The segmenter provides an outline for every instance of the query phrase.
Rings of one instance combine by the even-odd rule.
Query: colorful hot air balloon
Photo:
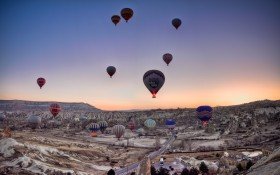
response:
[[[28,116],[27,122],[29,127],[34,130],[39,126],[40,126],[41,122],[41,118],[38,116],[30,116],[29,118]]]
[[[173,58],[172,54],[168,53],[167,53],[163,55],[163,59],[167,65],[168,66],[170,62],[171,62]]]
[[[199,106],[196,110],[198,119],[202,121],[204,127],[205,126],[207,125],[209,120],[211,119],[212,115],[212,111],[213,111],[212,107],[208,106]]]
[[[55,103],[53,104],[51,104],[50,107],[50,112],[52,113],[53,117],[56,117],[59,113],[61,109],[59,105]]]
[[[37,79],[37,84],[39,85],[40,89],[41,89],[46,82],[46,80],[45,79],[40,77],[40,78]]]
[[[128,128],[132,131],[136,130],[135,129],[135,125],[136,125],[134,120],[132,118],[128,123]]]
[[[116,72],[116,68],[113,66],[108,66],[107,68],[107,72],[110,76],[111,79],[112,77],[115,73]]]
[[[167,127],[169,130],[173,130],[175,128],[176,124],[175,120],[171,119],[167,119],[165,123]]]
[[[101,133],[103,134],[107,127],[108,127],[108,123],[105,121],[101,121],[97,123],[99,124]]]
[[[154,128],[156,125],[156,124],[155,120],[151,119],[147,119],[144,123],[145,126],[150,129]]]
[[[132,9],[128,8],[123,8],[121,11],[121,15],[126,21],[127,23],[128,21],[131,17],[132,17],[134,13]]]
[[[177,29],[180,27],[181,23],[182,23],[180,19],[176,18],[172,20],[172,25]]]
[[[114,135],[118,138],[119,141],[120,139],[124,133],[125,131],[125,127],[122,125],[116,125],[113,127],[113,131]]]
[[[148,90],[152,93],[153,96],[151,97],[156,98],[157,93],[163,85],[165,81],[165,77],[163,73],[161,71],[157,70],[150,70],[146,72],[143,77],[143,81]]]
[[[115,26],[120,22],[121,18],[119,15],[114,15],[111,17],[111,21],[115,24]]]

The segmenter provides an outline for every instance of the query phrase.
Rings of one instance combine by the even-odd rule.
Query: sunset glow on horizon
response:
[[[200,105],[223,106],[240,104],[265,99],[280,100],[280,2],[274,1],[222,1],[218,0],[209,2],[187,1],[183,0],[173,1],[163,0],[159,2],[154,2],[137,0],[103,1],[79,1],[75,0],[65,1],[37,1],[33,0],[25,1],[0,1],[0,24],[2,28],[0,32],[0,99],[12,99],[38,101],[83,102],[90,104],[100,109],[109,110],[188,108],[194,108]],[[154,99],[143,83],[143,74],[150,69],[156,69],[162,71],[165,76],[165,83]],[[118,14],[121,9],[129,6],[136,13],[127,24],[123,19],[116,27],[110,20],[111,15]],[[166,53],[173,54],[173,59],[168,67],[163,61],[161,56]],[[116,74],[110,79],[106,72],[106,68],[111,65],[117,68]],[[178,17],[182,20],[182,24],[177,31],[171,24],[171,20]],[[36,83],[38,77],[46,78],[46,83],[41,90]]]

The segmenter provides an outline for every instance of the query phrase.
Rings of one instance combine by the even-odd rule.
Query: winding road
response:
[[[170,145],[174,142],[176,138],[176,134],[172,134],[172,136],[164,143],[160,149],[153,152],[152,152],[146,156],[144,157],[147,157],[151,159],[153,159],[158,156],[164,153]],[[119,169],[115,171],[116,175],[126,175],[132,172],[135,172],[139,166],[140,166],[142,162],[146,160],[144,159],[140,161],[129,165],[123,168]]]

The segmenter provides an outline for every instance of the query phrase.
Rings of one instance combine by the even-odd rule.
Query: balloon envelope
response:
[[[196,110],[198,119],[202,121],[204,123],[202,124],[207,124],[207,122],[211,119],[212,115],[212,111],[213,111],[212,107],[208,106],[199,106]]]
[[[115,73],[116,72],[116,68],[113,66],[108,66],[107,68],[107,72],[111,78],[112,78],[112,77]]]
[[[122,134],[123,135],[125,131],[125,127],[122,125],[115,125],[113,128],[113,132],[115,136],[116,136],[119,140],[121,136],[122,138]]]
[[[143,77],[143,81],[148,90],[152,93],[153,97],[154,98],[155,98],[157,93],[161,88],[163,85],[165,81],[165,77],[163,73],[161,71],[157,70],[150,70],[146,72]]]
[[[167,119],[165,123],[168,129],[174,129],[176,125],[176,124],[175,120],[171,119]]]
[[[50,107],[50,111],[54,117],[58,115],[61,109],[59,105],[55,103],[53,104],[51,104]]]
[[[46,82],[46,80],[45,79],[40,77],[40,78],[37,79],[37,84],[39,85],[40,89],[41,89]]]
[[[181,21],[179,18],[176,18],[172,20],[172,24],[177,30],[179,28],[182,22]]]
[[[97,123],[99,124],[101,133],[105,133],[104,132],[108,126],[108,123],[105,121],[101,121]]]
[[[155,127],[156,125],[156,124],[155,120],[151,119],[147,119],[144,123],[145,126],[150,129]]]
[[[167,53],[163,55],[163,59],[167,65],[168,66],[170,62],[171,62],[173,58],[172,54],[168,53]]]
[[[28,126],[32,129],[36,129],[41,123],[41,118],[38,116],[31,116],[30,117],[29,116],[27,120]]]
[[[120,22],[121,18],[121,17],[117,15],[113,15],[111,18],[111,21],[116,25]]]
[[[91,123],[88,127],[88,129],[92,132],[97,132],[100,128],[99,124],[95,123]]]
[[[126,21],[127,23],[128,21],[131,17],[132,17],[134,13],[132,9],[128,8],[123,8],[121,11],[121,15]]]
[[[128,124],[128,128],[132,131],[135,130],[135,125],[136,125],[134,120],[130,120]]]

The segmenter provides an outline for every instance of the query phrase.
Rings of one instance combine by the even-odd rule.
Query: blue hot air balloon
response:
[[[207,125],[209,120],[211,119],[212,115],[212,111],[213,111],[212,107],[208,106],[199,106],[196,110],[198,119],[202,121],[204,127],[205,126]]]
[[[175,128],[176,124],[175,120],[173,119],[167,119],[165,123],[167,127],[169,130],[173,130]]]

